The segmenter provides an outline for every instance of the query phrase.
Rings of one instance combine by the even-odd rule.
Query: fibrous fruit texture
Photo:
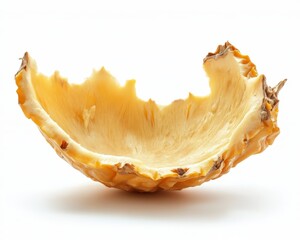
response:
[[[135,81],[128,81],[124,86],[120,86],[113,76],[103,68],[95,72],[83,84],[71,84],[57,73],[48,78],[38,72],[35,63],[28,53],[25,53],[21,66],[15,77],[18,90],[19,103],[25,115],[37,125],[43,135],[56,151],[58,155],[87,176],[108,186],[130,191],[151,192],[161,190],[176,190],[198,185],[206,181],[217,178],[249,156],[260,152],[273,142],[279,132],[277,125],[278,103],[278,93],[286,81],[284,80],[272,88],[268,86],[264,75],[258,75],[255,66],[246,55],[242,55],[234,46],[227,42],[224,45],[220,45],[214,53],[210,53],[205,57],[203,66],[209,78],[210,94],[201,98],[190,94],[186,100],[177,100],[166,106],[158,106],[153,100],[145,101],[138,98],[135,91]]]

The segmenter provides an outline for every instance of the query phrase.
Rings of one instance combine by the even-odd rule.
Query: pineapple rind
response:
[[[109,187],[113,187],[129,191],[152,192],[162,190],[176,190],[199,185],[207,181],[220,177],[250,155],[262,152],[268,145],[272,144],[274,140],[279,134],[279,129],[277,125],[278,103],[278,93],[284,84],[285,80],[279,83],[274,89],[267,86],[265,78],[263,75],[258,76],[255,66],[246,55],[243,55],[233,46],[228,42],[223,45],[220,45],[215,53],[209,53],[204,60],[204,67],[209,77],[215,74],[215,65],[222,60],[226,62],[227,57],[231,61],[236,61],[239,67],[240,75],[247,81],[255,78],[260,98],[260,103],[250,117],[245,119],[245,124],[240,127],[232,137],[230,144],[217,157],[213,156],[204,161],[183,166],[159,167],[148,166],[143,163],[143,159],[135,159],[130,157],[99,154],[83,147],[73,139],[52,119],[41,105],[38,99],[31,81],[31,73],[36,67],[34,62],[27,52],[24,56],[21,67],[15,77],[18,88],[19,103],[26,117],[32,119],[39,128],[45,138],[55,150],[57,154],[71,165],[93,180],[98,181]],[[86,118],[90,117],[89,112],[86,112]],[[85,121],[86,128],[89,121]]]

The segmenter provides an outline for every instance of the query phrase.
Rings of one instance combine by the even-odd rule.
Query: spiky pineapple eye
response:
[[[179,99],[167,106],[158,106],[153,100],[143,101],[136,96],[134,81],[127,82],[126,86],[120,86],[116,80],[103,68],[79,85],[71,84],[57,74],[47,77],[37,72],[34,62],[27,52],[23,56],[21,67],[15,77],[18,88],[19,103],[25,115],[34,121],[47,141],[53,146],[59,156],[89,177],[110,187],[114,187],[129,191],[145,191],[174,190],[199,185],[208,180],[217,178],[249,156],[260,152],[273,142],[279,132],[277,125],[278,105],[278,93],[287,80],[282,81],[273,88],[267,86],[265,75],[258,75],[255,66],[247,55],[242,55],[234,46],[227,42],[223,45],[220,45],[214,53],[210,53],[205,57],[203,66],[209,78],[211,91],[210,96],[198,97],[191,94],[186,100]]]

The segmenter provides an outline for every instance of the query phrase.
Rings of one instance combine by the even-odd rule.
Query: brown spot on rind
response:
[[[265,101],[263,101],[263,102],[260,115],[261,115],[261,119],[262,121],[266,121],[270,118],[270,114],[269,110],[266,109]]]
[[[135,173],[135,168],[133,164],[126,163],[122,166],[121,167],[121,163],[117,164],[116,163],[116,167],[118,168],[118,173],[121,174],[131,174]]]
[[[271,111],[275,108],[276,108],[279,102],[278,96],[279,92],[285,84],[287,80],[288,79],[285,79],[281,81],[274,87],[273,88],[267,85],[265,76],[263,76],[262,83],[264,97],[262,102],[261,113],[261,119],[262,121],[266,121],[270,119],[271,115]]]
[[[64,150],[66,149],[69,144],[64,140],[62,140],[62,142],[60,146],[61,149]]]
[[[204,60],[203,59],[204,64],[207,60],[211,59],[215,59],[216,60],[221,57],[225,55],[229,52],[232,52],[234,57],[237,58],[237,62],[242,65],[241,70],[241,74],[245,77],[249,78],[256,77],[257,75],[256,66],[251,61],[249,57],[249,56],[241,54],[240,51],[227,41],[224,45],[219,45],[217,49],[214,53],[208,53]]]
[[[222,157],[218,157],[218,160],[216,161],[211,169],[211,171],[213,171],[218,170],[221,166],[221,165],[224,160]]]
[[[247,145],[249,144],[249,139],[246,137],[244,137],[243,141],[244,145],[248,146]]]
[[[234,46],[227,41],[224,45],[220,45],[218,46],[216,51],[214,53],[210,52],[207,55],[203,60],[204,64],[207,60],[214,58],[212,59],[217,59],[217,58],[222,56],[226,54],[228,51],[232,51],[237,50]]]
[[[179,168],[171,170],[171,171],[175,173],[176,173],[180,176],[182,176],[190,169],[188,168]]]

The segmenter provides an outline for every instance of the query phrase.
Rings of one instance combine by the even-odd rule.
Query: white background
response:
[[[159,239],[165,238],[198,239],[299,239],[300,206],[299,107],[299,32],[300,16],[297,1],[161,1],[91,1],[67,1],[1,0],[0,5],[0,234],[0,240],[29,239]],[[49,75],[56,69],[73,82],[83,81],[93,70],[104,66],[123,84],[128,79],[137,79],[137,94],[144,99],[151,98],[162,104],[168,103],[177,98],[186,97],[188,93],[207,94],[207,81],[202,66],[202,60],[205,55],[228,40],[243,52],[250,55],[259,72],[266,74],[269,85],[274,85],[280,80],[288,77],[288,82],[280,94],[280,110],[278,122],[282,132],[272,146],[260,155],[252,156],[221,178],[198,187],[178,192],[147,194],[130,194],[117,190],[107,188],[87,178],[60,159],[42,137],[34,124],[25,118],[18,104],[14,76],[20,65],[19,58],[27,51],[36,59],[40,71]]]

